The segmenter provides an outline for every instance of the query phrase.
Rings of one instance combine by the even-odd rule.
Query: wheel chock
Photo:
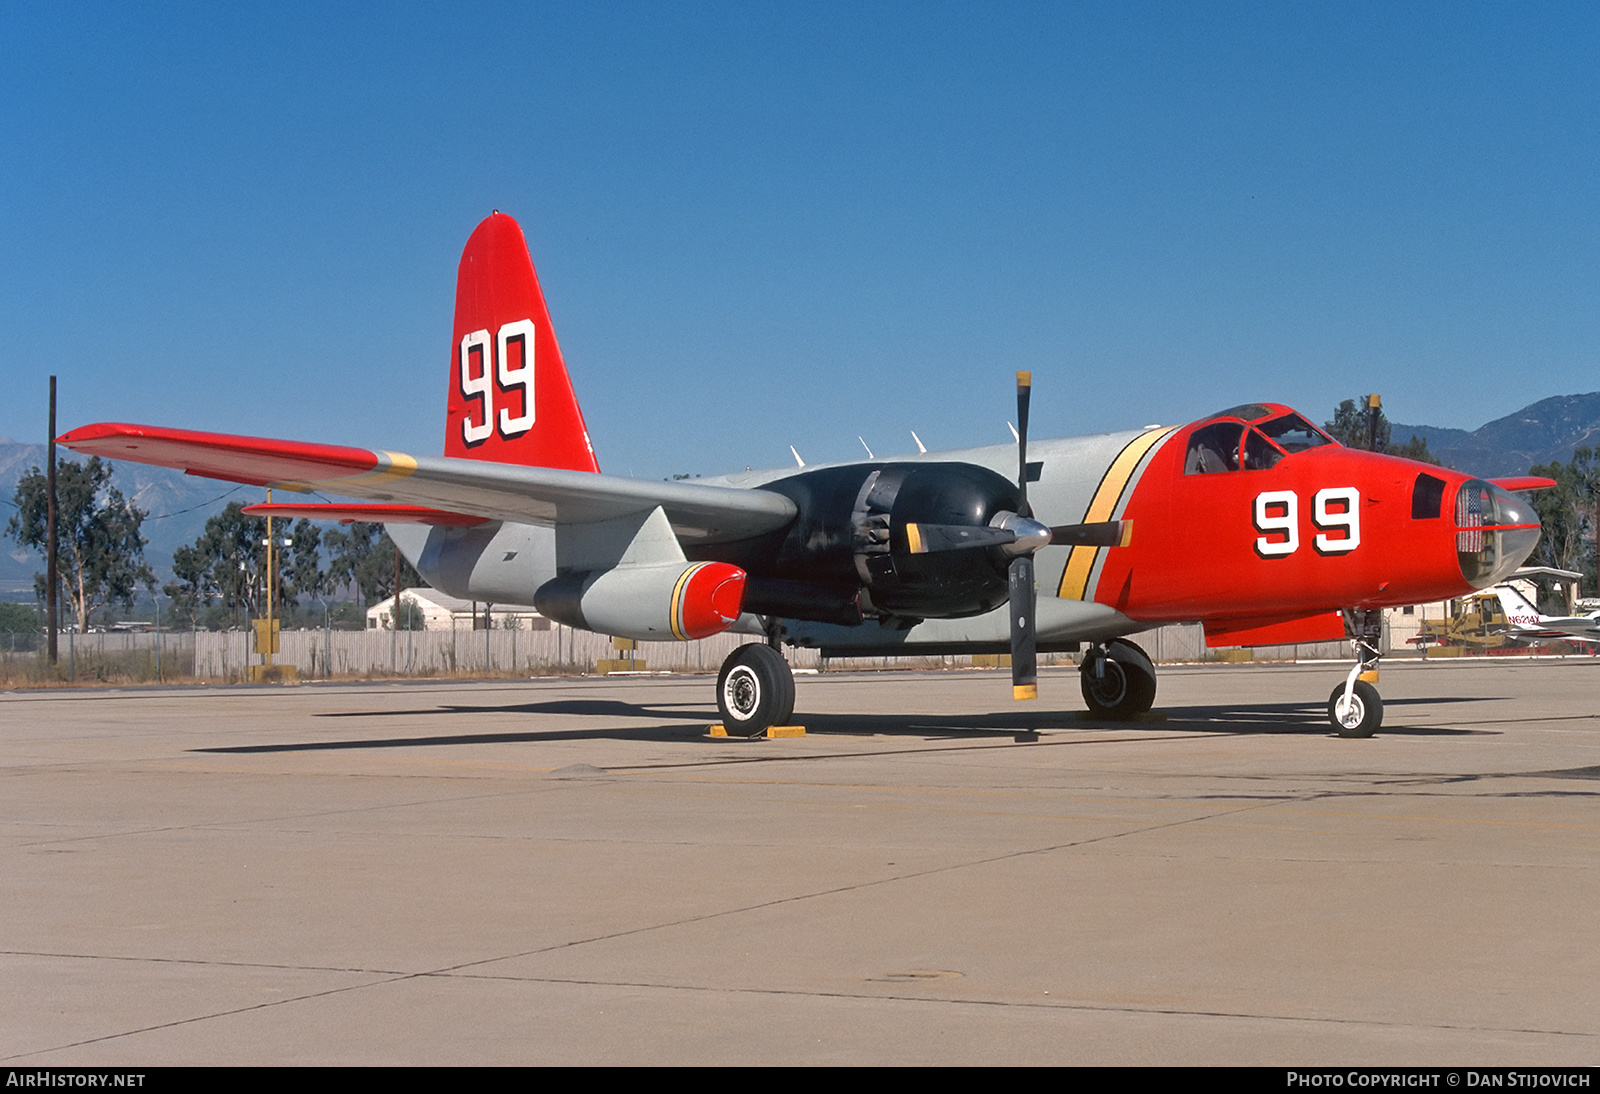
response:
[[[796,738],[805,736],[806,731],[804,726],[773,726],[757,736],[763,736],[768,739],[783,738]],[[727,738],[731,736],[723,724],[713,724],[708,727],[708,733],[710,737]]]

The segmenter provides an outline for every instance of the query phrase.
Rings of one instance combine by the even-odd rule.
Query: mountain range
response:
[[[1430,453],[1448,466],[1490,478],[1525,475],[1532,466],[1570,460],[1576,447],[1600,447],[1600,392],[1546,398],[1471,431],[1430,426],[1391,423],[1391,443],[1404,444],[1413,434],[1426,440]]]
[[[1546,398],[1471,431],[1391,422],[1391,441],[1398,445],[1417,435],[1425,440],[1431,453],[1446,465],[1486,477],[1526,475],[1531,466],[1569,460],[1577,447],[1600,447],[1600,392]],[[139,464],[117,462],[112,482],[148,515],[142,529],[149,542],[147,558],[162,581],[170,580],[171,553],[178,547],[194,543],[208,520],[231,500],[261,501],[260,490],[190,477],[183,473]],[[11,503],[20,477],[46,461],[46,446],[0,438],[0,509],[7,520],[16,510]],[[40,558],[8,539],[0,543],[0,599],[32,600],[34,573],[43,568]]]

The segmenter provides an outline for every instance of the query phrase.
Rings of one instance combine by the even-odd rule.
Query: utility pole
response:
[[[397,545],[394,545],[394,579],[393,583],[394,593],[391,615],[391,674],[397,674],[397,649],[398,631],[400,627],[400,556]]]
[[[57,553],[58,546],[56,460],[55,442],[56,432],[56,376],[52,374],[49,379],[47,497],[47,563],[46,608],[48,631],[48,659],[53,666],[58,660],[58,582]]]
[[[266,578],[267,584],[266,607],[266,634],[263,644],[263,665],[271,666],[273,647],[273,625],[275,605],[274,545],[273,540],[273,518],[270,511],[266,517]],[[272,491],[270,487],[266,491],[266,499],[269,506],[272,502]]]

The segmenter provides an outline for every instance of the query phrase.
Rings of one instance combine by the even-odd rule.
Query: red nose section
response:
[[[479,224],[466,245],[459,266],[454,330],[451,346],[445,455],[589,472],[598,471],[589,438],[552,326],[522,230],[511,217],[496,212]]]
[[[734,623],[740,615],[746,575],[742,569],[727,563],[707,562],[693,569],[686,575],[678,595],[677,618],[683,638],[698,639],[722,632]]]

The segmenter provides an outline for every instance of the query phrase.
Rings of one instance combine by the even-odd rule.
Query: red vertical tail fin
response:
[[[497,211],[478,225],[466,245],[459,265],[444,455],[544,467],[599,472],[592,447],[553,329],[522,230],[514,219]]]

